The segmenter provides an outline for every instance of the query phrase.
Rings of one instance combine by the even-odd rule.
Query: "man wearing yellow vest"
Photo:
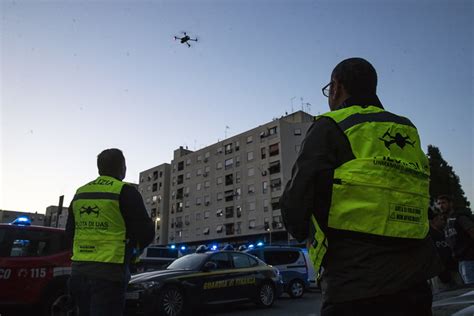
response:
[[[417,129],[409,119],[385,111],[376,94],[377,74],[372,65],[362,58],[350,58],[339,63],[332,72],[330,83],[323,88],[323,94],[327,97],[331,112],[316,117],[303,142],[290,179],[280,200],[282,213],[286,229],[300,242],[306,240],[310,257],[317,271],[321,273],[322,302],[321,315],[431,315],[432,295],[427,280],[440,272],[440,263],[436,251],[427,235],[429,230],[427,211],[429,203],[429,163],[422,150]]]
[[[130,272],[129,268],[134,252],[139,251],[150,244],[154,237],[154,228],[153,223],[149,217],[140,194],[134,187],[121,181],[125,178],[126,170],[125,158],[119,149],[106,149],[98,155],[97,161],[99,177],[78,189],[70,206],[66,232],[73,242],[72,270],[70,282],[70,291],[79,309],[79,316],[121,316],[124,308],[126,287],[130,278]]]

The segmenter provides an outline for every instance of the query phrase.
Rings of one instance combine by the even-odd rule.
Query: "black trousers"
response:
[[[432,311],[431,307],[432,303],[432,296],[431,289],[426,281],[410,288],[391,295],[385,295],[364,299],[339,303],[324,303],[321,309],[321,316],[334,316],[349,315],[353,316],[364,315],[405,316],[432,316]]]

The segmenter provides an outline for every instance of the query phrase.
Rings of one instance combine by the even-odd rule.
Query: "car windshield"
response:
[[[191,254],[187,255],[177,259],[170,264],[167,268],[167,270],[198,270],[202,265],[207,256],[206,254]]]

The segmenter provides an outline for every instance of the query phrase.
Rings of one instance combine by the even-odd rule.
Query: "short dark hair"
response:
[[[125,159],[123,154],[121,150],[114,148],[110,148],[112,149],[107,149],[103,151],[98,155],[97,160],[97,164],[99,172],[99,175],[115,176],[121,173]]]
[[[350,58],[342,61],[335,67],[332,73],[332,78],[335,79],[342,84],[350,96],[364,96],[376,94],[377,80],[377,74],[375,68],[366,60],[362,58]]]
[[[437,198],[437,200],[445,200],[449,202],[453,202],[453,200],[451,196],[446,194],[441,194],[443,195],[439,195]]]

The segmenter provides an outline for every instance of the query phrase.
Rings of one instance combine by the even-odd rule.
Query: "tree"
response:
[[[428,145],[428,157],[430,165],[430,197],[434,200],[440,195],[445,194],[451,196],[453,199],[455,209],[466,209],[470,210],[470,203],[465,196],[465,194],[461,186],[459,178],[456,174],[453,169],[442,157],[440,150],[436,146]]]

